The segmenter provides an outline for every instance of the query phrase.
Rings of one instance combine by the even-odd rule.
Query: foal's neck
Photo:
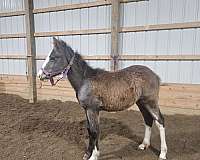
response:
[[[83,59],[80,54],[76,53],[74,53],[75,55],[74,61],[68,74],[68,78],[72,86],[77,93],[83,83],[84,80],[96,75],[97,74],[101,72],[103,72],[103,70],[98,69],[94,69],[88,65],[86,61],[84,60]]]

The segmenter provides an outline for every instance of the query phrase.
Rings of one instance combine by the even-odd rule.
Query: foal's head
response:
[[[74,55],[74,51],[72,50],[70,46],[67,45],[64,41],[60,40],[57,39],[53,37],[53,48],[52,50],[46,58],[43,64],[41,69],[39,70],[38,75],[40,79],[40,80],[49,79],[50,79],[51,82],[53,82],[53,77],[58,75],[63,74],[69,70],[70,69],[69,65],[74,62],[71,62],[71,59],[72,61]]]

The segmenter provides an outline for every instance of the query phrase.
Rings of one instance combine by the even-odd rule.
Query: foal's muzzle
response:
[[[41,81],[44,81],[45,79],[49,79],[48,78],[45,74],[42,74],[38,76]]]
[[[49,79],[52,86],[56,84],[58,81],[58,79],[55,84],[54,81],[53,77],[59,75],[60,73],[61,72],[55,73],[53,73],[53,74],[46,71],[47,70],[41,69],[40,70],[38,73],[38,76],[41,81],[48,80]]]
[[[38,73],[38,76],[41,81],[46,80],[44,79],[49,79],[50,78],[50,74],[45,73],[43,70],[44,69],[40,69]]]

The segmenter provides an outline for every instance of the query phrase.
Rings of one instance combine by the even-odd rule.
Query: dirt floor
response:
[[[81,160],[85,150],[87,141],[87,133],[85,127],[85,120],[84,113],[77,103],[73,102],[62,102],[57,100],[41,101],[36,104],[29,104],[27,100],[20,98],[19,96],[0,94],[0,160]],[[122,111],[124,112],[112,113],[101,112],[101,135],[100,148],[101,154],[99,160],[156,160],[158,156],[160,148],[159,134],[154,126],[152,137],[152,147],[143,152],[137,149],[139,143],[142,141],[144,132],[144,127],[142,118],[139,112],[135,111]],[[165,115],[167,136],[168,152],[168,160],[200,160],[200,116],[172,115]]]

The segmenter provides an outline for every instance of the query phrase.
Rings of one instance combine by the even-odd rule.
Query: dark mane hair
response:
[[[70,45],[61,40],[58,41],[62,42],[58,45],[62,46],[59,48],[65,53],[68,63],[69,63],[73,56],[75,56],[74,59],[73,63],[70,70],[69,70],[68,74],[68,78],[71,83],[71,84],[76,91],[78,91],[79,90],[81,86],[83,81],[86,79],[91,78],[98,75],[98,74],[106,72],[105,70],[97,68],[94,68],[89,65],[77,51],[76,52],[72,49]]]
[[[94,68],[90,66],[78,52],[73,50],[70,45],[69,45],[65,42],[63,40],[59,40],[61,42],[60,44],[65,52],[65,54],[70,54],[71,58],[75,53],[75,58],[73,64],[74,62],[73,69],[74,69],[80,72],[81,76],[82,74],[84,79],[86,78],[89,78],[95,76],[100,73],[105,72],[106,72],[105,70],[98,68]],[[70,55],[66,55],[66,57],[68,56]]]
[[[82,68],[83,73],[84,77],[85,78],[89,78],[93,76],[95,76],[100,73],[102,72],[106,72],[105,70],[98,68],[92,68],[83,58],[78,52],[74,52],[75,56],[75,61],[73,62],[77,65],[74,65],[79,67],[77,68]]]

